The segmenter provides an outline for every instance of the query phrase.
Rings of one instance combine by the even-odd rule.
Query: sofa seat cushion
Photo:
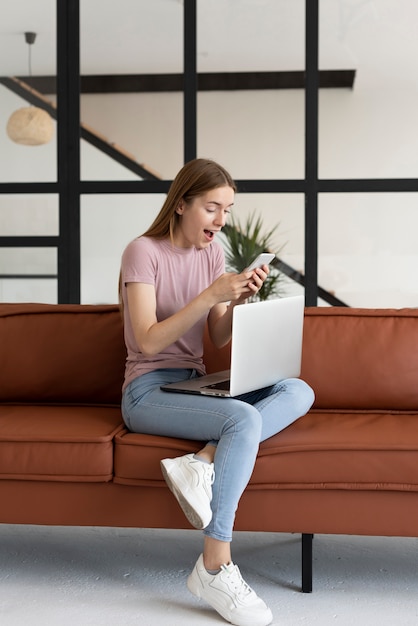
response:
[[[0,479],[91,482],[112,481],[113,473],[113,441],[115,434],[123,428],[120,409],[112,407],[79,406],[1,405],[0,410]]]
[[[418,491],[418,419],[417,414],[384,412],[332,412],[312,411],[280,433],[261,444],[258,457],[249,488],[266,489],[329,489]],[[154,484],[163,480],[159,464],[161,458],[177,456],[198,450],[202,444],[198,442],[122,432],[117,435],[115,441],[115,482],[134,485]]]
[[[165,485],[160,468],[160,460],[169,457],[181,456],[191,452],[196,452],[203,446],[199,442],[160,436],[133,433],[126,431],[117,434],[115,441],[114,482],[129,485],[155,485],[156,481],[161,481],[161,485]]]
[[[280,489],[304,489],[308,488],[325,489],[378,490],[418,491],[417,461],[418,457],[418,414],[397,412],[356,412],[348,411],[332,412],[312,411],[279,434],[263,443],[251,482],[257,485],[271,485],[280,480]]]

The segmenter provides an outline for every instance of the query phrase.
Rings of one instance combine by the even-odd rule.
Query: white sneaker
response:
[[[168,486],[178,501],[188,521],[197,529],[203,529],[209,524],[212,518],[212,512],[210,504],[212,497],[212,486],[214,479],[214,465],[196,459],[192,453],[184,456],[172,459],[168,458],[161,461],[161,469],[165,480]]]
[[[237,626],[266,626],[271,624],[273,617],[271,611],[243,579],[238,567],[232,563],[222,566],[220,572],[215,575],[209,574],[204,566],[203,555],[201,555],[187,581],[188,590],[196,596],[205,600],[227,621]]]

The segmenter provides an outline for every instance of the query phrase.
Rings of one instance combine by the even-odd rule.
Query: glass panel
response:
[[[280,2],[253,0],[225,5],[222,0],[198,0],[198,73],[253,73],[253,80],[249,80],[247,90],[200,91],[198,101],[198,154],[209,155],[228,167],[236,178],[283,179],[304,178],[304,89],[249,89],[253,81],[260,81],[262,72],[302,72],[304,68],[305,32],[304,1]],[[279,74],[283,80],[287,75]]]
[[[50,105],[54,100],[36,81],[38,76],[56,77],[56,0],[38,0],[29,3],[25,0],[14,0],[12,9],[2,11],[1,19],[3,35],[0,39],[0,76],[7,79],[7,87],[3,81],[0,87],[1,108],[0,113],[0,123],[4,133],[4,139],[0,153],[0,182],[52,182],[57,180],[57,158],[56,123],[53,115],[45,113],[42,106],[45,102]],[[30,28],[36,34],[35,41],[31,44],[27,43],[23,31]],[[48,141],[39,145],[22,144],[18,142]],[[29,99],[29,91],[36,101]],[[21,77],[18,83],[14,77]]]
[[[418,126],[415,121],[418,102],[417,78],[418,70],[418,39],[415,32],[418,18],[418,3],[393,0],[382,2],[350,0],[320,0],[320,66],[321,70],[338,69],[351,69],[356,71],[353,89],[323,89],[320,93],[319,175],[323,178],[401,178],[416,177],[418,168]]]
[[[13,195],[5,194],[0,196],[0,232],[2,236],[57,236],[59,231],[58,220],[58,196],[53,194],[46,195],[35,195],[29,194]]]
[[[380,308],[416,307],[418,299],[416,289],[416,268],[418,264],[418,252],[416,244],[416,220],[417,194],[409,193],[358,193],[354,194],[321,194],[319,201],[319,254],[318,271],[320,284],[350,306]]]
[[[34,248],[30,247],[16,247],[12,248],[0,248],[0,275],[10,275],[14,276],[19,275],[55,275],[57,272],[57,249],[53,247],[49,248],[39,247]]]
[[[282,268],[283,280],[280,286],[279,295],[283,297],[303,292],[303,288],[294,276],[303,273],[304,269],[304,197],[300,194],[241,194],[237,193],[235,201],[235,205],[230,216],[243,229],[249,220],[255,221],[259,218],[263,224],[260,232],[261,238],[273,231],[271,238],[271,250],[283,264]],[[220,242],[225,243],[224,235],[220,235]]]
[[[0,279],[0,301],[5,302],[36,302],[53,304],[57,303],[57,279]]]
[[[119,300],[117,290],[121,256],[126,245],[133,239],[145,231],[152,222],[159,211],[165,199],[165,194],[105,194],[100,195],[86,195],[81,198],[81,302],[86,304],[107,303],[115,303]]]
[[[141,175],[121,166],[117,161],[125,157],[141,164],[161,178],[171,179],[182,165],[183,153],[183,100],[181,91],[169,92],[169,80],[165,79],[165,91],[157,87],[143,87],[145,74],[150,81],[154,74],[158,80],[164,75],[175,74],[179,77],[183,70],[183,3],[163,0],[120,0],[119,2],[99,3],[82,2],[80,8],[80,23],[81,72],[85,85],[89,76],[107,75],[101,93],[83,93],[81,97],[81,121],[101,144],[96,148],[82,146],[82,179],[98,180],[103,179],[140,179]],[[113,156],[104,156],[109,145],[115,150]],[[107,175],[103,174],[102,165],[106,160]],[[121,78],[126,82],[122,87]],[[183,82],[179,79],[180,89]]]

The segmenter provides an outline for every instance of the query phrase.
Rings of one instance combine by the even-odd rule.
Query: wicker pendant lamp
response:
[[[52,138],[54,130],[54,126],[51,118],[46,111],[38,107],[32,106],[17,109],[10,117],[8,121],[6,130],[8,135],[11,140],[18,144],[35,146],[48,143]],[[36,37],[36,33],[30,32],[25,32],[25,40],[29,47],[29,76],[31,76],[31,46],[34,42]]]

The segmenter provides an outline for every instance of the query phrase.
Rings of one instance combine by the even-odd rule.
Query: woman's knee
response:
[[[261,432],[262,424],[262,418],[260,412],[253,406],[241,401],[234,401],[235,407],[233,412],[227,417],[235,433],[239,433],[242,438],[252,441],[258,441]]]
[[[286,392],[292,394],[294,399],[295,406],[297,406],[301,415],[307,413],[313,404],[315,399],[315,395],[313,389],[304,381],[298,378],[293,378],[285,381],[286,383]]]

